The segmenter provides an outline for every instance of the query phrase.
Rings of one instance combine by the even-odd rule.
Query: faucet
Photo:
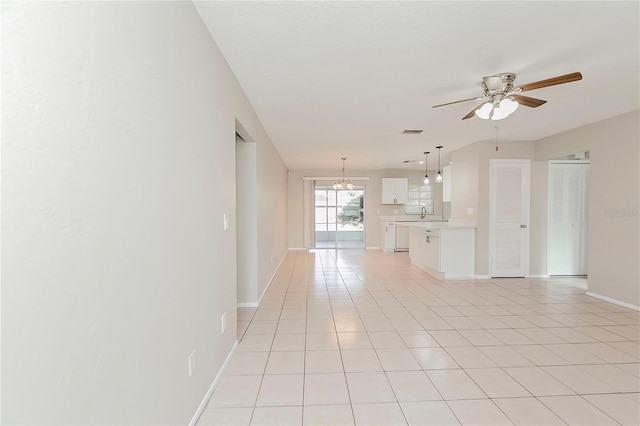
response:
[[[427,207],[422,207],[421,210],[421,219],[424,219],[427,213],[426,208]]]

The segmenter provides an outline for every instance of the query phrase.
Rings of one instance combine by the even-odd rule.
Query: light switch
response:
[[[223,216],[223,224],[224,222],[223,228],[225,231],[229,229],[229,216],[226,212]]]
[[[466,210],[467,215],[473,215],[474,209],[472,207],[468,207]]]

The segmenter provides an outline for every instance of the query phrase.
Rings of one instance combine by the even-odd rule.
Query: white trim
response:
[[[372,247],[365,247],[366,250],[379,250],[380,248],[381,247],[374,246]]]
[[[303,248],[305,247],[299,248],[293,248],[289,247],[288,250],[289,251],[306,251],[304,250],[308,251],[310,249],[308,248]]]
[[[231,359],[235,352],[238,346],[238,340],[236,340],[228,355],[219,370],[201,402],[196,411],[194,415],[189,423],[189,426],[196,425],[197,421],[204,411],[206,409],[207,405],[229,364]]]
[[[585,294],[592,297],[608,302],[627,308],[637,311],[640,311],[640,306],[638,306],[624,302],[595,293],[587,291]]]
[[[256,308],[259,306],[258,302],[245,302],[241,303],[237,303],[237,308]]]
[[[303,180],[310,180],[314,181],[319,180],[335,180],[342,179],[342,176],[336,176],[330,177],[332,176],[322,177],[306,177],[306,176],[301,179]],[[371,178],[367,177],[353,177],[345,176],[345,178],[352,180],[362,180],[367,181]]]
[[[526,275],[525,278],[543,279],[546,279],[551,277],[548,275]]]
[[[490,275],[475,275],[474,278],[477,279],[489,279],[491,278]]]

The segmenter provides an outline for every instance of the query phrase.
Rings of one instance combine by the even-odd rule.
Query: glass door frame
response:
[[[313,230],[313,242],[314,248],[319,249],[359,248],[366,249],[366,214],[365,210],[366,202],[366,185],[356,185],[352,191],[356,191],[361,192],[362,201],[359,210],[362,219],[362,244],[357,247],[340,247],[339,230],[340,223],[338,219],[339,209],[345,207],[340,205],[338,201],[340,192],[349,192],[349,190],[334,190],[331,185],[314,182],[313,191],[313,208],[312,206],[313,218],[312,222]],[[318,246],[317,232],[323,232],[317,230],[316,216],[318,208],[324,208],[326,213],[325,220],[326,229],[325,232],[334,232],[333,245],[329,247]],[[326,191],[327,199],[325,206],[317,206],[317,198],[316,200],[317,191]],[[329,211],[335,207],[335,218],[334,222],[329,223]],[[330,193],[335,194],[335,206],[329,206]],[[333,223],[335,229],[331,230],[329,229]],[[324,240],[328,242],[331,240]]]

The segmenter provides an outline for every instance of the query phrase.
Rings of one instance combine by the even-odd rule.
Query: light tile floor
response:
[[[586,296],[584,279],[574,278],[441,281],[410,265],[407,254],[360,250],[313,250],[288,253],[258,309],[238,309],[238,348],[198,425],[329,425],[536,424],[541,425],[640,424],[640,313]]]

